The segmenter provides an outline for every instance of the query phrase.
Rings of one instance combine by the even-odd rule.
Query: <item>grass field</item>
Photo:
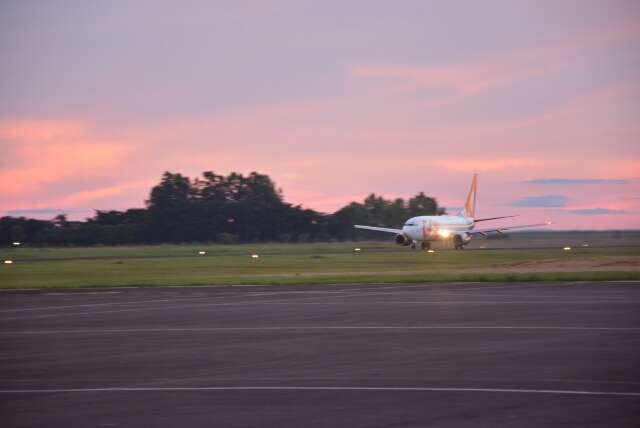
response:
[[[197,245],[168,245],[125,247],[58,248],[27,248],[5,249],[0,252],[0,259],[12,259],[14,263],[0,265],[0,287],[9,288],[194,285],[239,284],[282,284],[303,283],[318,284],[372,282],[378,283],[444,281],[503,281],[576,280],[640,280],[640,247],[573,248],[570,252],[558,248],[534,249],[491,249],[456,251],[437,251],[433,253],[414,251],[384,243],[322,243],[317,244]],[[252,258],[251,254],[258,254],[259,258]]]

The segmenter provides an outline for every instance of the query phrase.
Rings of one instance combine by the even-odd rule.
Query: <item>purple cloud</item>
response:
[[[546,208],[565,207],[569,198],[561,195],[543,195],[541,196],[532,196],[524,197],[510,204],[514,206],[525,207],[539,207]]]
[[[614,215],[627,214],[628,212],[624,210],[613,209],[603,208],[597,207],[599,208],[578,209],[569,211],[574,214],[585,215]]]

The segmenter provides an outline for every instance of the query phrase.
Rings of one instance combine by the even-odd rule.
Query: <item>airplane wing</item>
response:
[[[402,233],[402,229],[397,229],[378,227],[367,226],[361,225],[356,225],[353,227],[361,229],[378,231],[382,232],[393,233],[397,234]]]
[[[542,227],[547,226],[551,224],[551,222],[546,222],[546,223],[523,225],[512,226],[496,228],[480,229],[476,230],[472,230],[468,232],[471,235],[479,235],[486,236],[490,233],[503,233],[510,230],[528,228],[538,227]]]

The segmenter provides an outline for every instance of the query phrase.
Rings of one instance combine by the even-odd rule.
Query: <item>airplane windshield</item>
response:
[[[407,223],[403,226],[415,226],[415,224],[413,223]]]

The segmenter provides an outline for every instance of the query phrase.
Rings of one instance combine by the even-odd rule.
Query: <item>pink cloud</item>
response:
[[[71,207],[85,204],[89,202],[101,201],[113,199],[126,193],[134,192],[141,196],[146,196],[150,188],[158,183],[156,180],[139,180],[126,182],[104,187],[95,188],[88,190],[73,193],[57,201],[56,205],[62,207]]]
[[[411,82],[419,86],[452,88],[459,95],[473,95],[495,87],[502,86],[557,72],[585,59],[585,55],[592,55],[615,43],[639,37],[640,27],[634,23],[597,32],[581,34],[563,43],[521,49],[513,52],[479,60],[438,66],[363,65],[354,67],[350,70],[354,77],[386,79],[398,81]]]
[[[525,168],[544,165],[548,165],[551,161],[547,160],[543,160],[527,158],[502,158],[498,157],[494,158],[463,158],[436,160],[431,162],[436,166],[452,171],[459,172],[492,172],[515,168]]]
[[[0,191],[6,194],[14,194],[39,191],[48,185],[69,178],[80,180],[92,177],[99,177],[112,174],[126,155],[132,152],[134,147],[129,141],[113,141],[94,133],[79,122],[49,121],[22,121],[8,121],[0,123],[0,139],[8,155],[4,162],[9,166],[0,171]]]

